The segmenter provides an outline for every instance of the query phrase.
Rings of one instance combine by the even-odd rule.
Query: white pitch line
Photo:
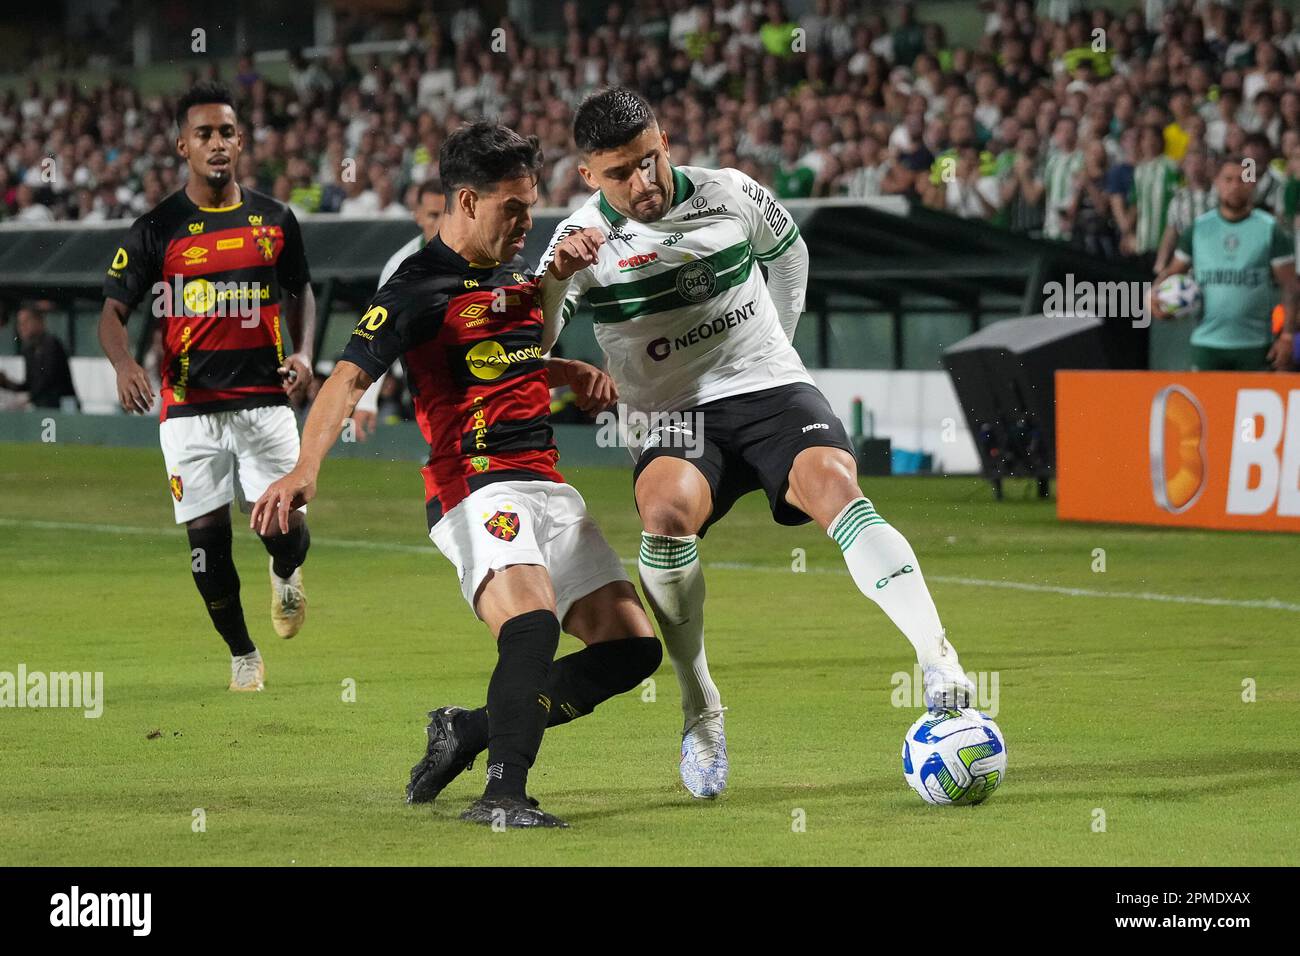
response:
[[[1275,599],[1232,599],[1146,592],[1112,591],[1014,581],[985,579],[943,575],[925,575],[929,580],[939,583],[1050,594],[1072,597],[1122,599],[1194,605],[1274,610],[1300,614],[1300,605]],[[0,518],[0,526],[55,530],[67,530],[150,536],[171,536],[174,529],[87,523]],[[435,547],[317,536],[312,534],[312,543],[333,547],[400,553],[439,554]],[[788,568],[724,561],[709,561],[704,565],[709,568],[764,573],[793,574]],[[802,573],[845,575],[844,569],[811,568]],[[633,566],[638,562],[622,558],[622,564]]]

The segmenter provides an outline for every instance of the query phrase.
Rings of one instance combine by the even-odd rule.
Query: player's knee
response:
[[[855,495],[860,494],[857,478],[856,463],[848,453],[838,448],[819,447],[806,449],[797,456],[791,470],[791,486],[803,492],[809,491],[818,496],[840,491]]]
[[[698,533],[698,526],[688,511],[678,503],[665,500],[646,502],[640,508],[643,527],[647,533],[676,537],[683,537]]]

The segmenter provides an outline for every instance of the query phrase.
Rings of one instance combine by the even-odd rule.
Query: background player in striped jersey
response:
[[[776,522],[793,526],[815,519],[839,545],[858,589],[881,607],[911,641],[922,667],[929,706],[966,706],[972,689],[947,638],[911,547],[860,492],[854,455],[845,431],[791,344],[804,301],[808,251],[791,216],[764,188],[738,170],[670,165],[668,142],[646,100],[631,90],[615,88],[588,96],[577,112],[573,128],[584,180],[599,191],[556,228],[555,245],[584,235],[591,246],[590,265],[566,281],[546,270],[541,284],[549,347],[582,295],[593,305],[597,339],[608,357],[610,371],[629,407],[642,414],[682,413],[682,418],[652,432],[642,445],[634,472],[635,496],[643,527],[639,567],[642,585],[659,624],[682,690],[684,722],[680,767],[683,783],[695,797],[716,797],[726,786],[728,765],[720,695],[708,671],[703,641],[704,582],[695,542],[741,495],[763,488]]]
[[[254,508],[252,523],[264,534],[313,497],[322,460],[341,432],[343,420],[367,387],[401,354],[412,387],[418,421],[431,452],[423,471],[430,538],[458,571],[463,596],[497,641],[498,659],[488,687],[486,708],[439,707],[430,714],[426,755],[412,770],[407,802],[430,802],[486,748],[489,774],[484,794],[461,817],[468,822],[523,827],[566,825],[531,802],[524,789],[545,729],[584,716],[607,698],[631,689],[655,671],[661,660],[660,645],[621,563],[587,513],[584,499],[554,470],[558,457],[549,423],[550,386],[569,385],[586,411],[602,408],[618,397],[608,376],[586,363],[543,358],[537,282],[521,256],[543,158],[536,141],[485,121],[458,130],[442,144],[439,169],[448,197],[441,233],[404,262],[370,302],[338,364],[316,398],[304,429],[302,454],[291,473],[271,486]],[[552,255],[552,274],[563,279],[588,262],[589,245],[575,236]],[[553,661],[562,627],[588,646]]]
[[[99,332],[101,344],[116,372],[119,401],[128,413],[148,413],[155,399],[147,375],[132,356],[125,325],[136,305],[147,298],[161,326],[164,349],[160,437],[177,523],[185,523],[191,550],[191,572],[213,623],[232,653],[230,690],[260,691],[266,668],[245,623],[233,554],[229,506],[239,492],[243,503],[251,502],[295,463],[300,442],[290,399],[304,395],[311,379],[316,307],[299,227],[289,207],[234,181],[243,143],[229,92],[216,84],[198,85],[183,96],[177,106],[178,152],[188,163],[188,184],[134,223],[107,271]],[[304,512],[297,512],[281,532],[261,536],[270,557],[273,626],[280,637],[293,637],[303,624],[306,602],[301,570],[310,543]],[[282,317],[297,351],[286,356]]]

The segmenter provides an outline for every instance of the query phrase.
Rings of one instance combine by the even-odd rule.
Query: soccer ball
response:
[[[1200,309],[1201,301],[1201,292],[1196,282],[1188,274],[1176,274],[1168,277],[1158,285],[1156,293],[1157,304],[1164,316],[1177,319],[1188,317]]]
[[[951,709],[923,714],[908,730],[903,743],[902,761],[905,780],[926,802],[938,805],[979,803],[986,799],[1005,779],[1007,763],[1006,747],[1001,731],[990,717],[974,709]]]

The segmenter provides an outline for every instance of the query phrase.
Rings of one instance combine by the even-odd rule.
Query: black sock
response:
[[[489,715],[488,778],[484,795],[525,797],[527,774],[538,754],[551,703],[544,690],[558,643],[561,626],[554,613],[547,610],[536,610],[511,618],[501,628],[497,642],[499,657],[488,686],[487,709]]]
[[[240,581],[233,561],[231,524],[224,523],[195,529],[187,529],[191,552],[191,566],[192,574],[215,628],[228,645],[233,656],[248,655],[256,649],[248,634],[240,599]]]
[[[310,535],[305,521],[296,525],[292,525],[287,533],[262,537],[261,539],[267,551],[272,557],[274,574],[283,579],[290,577],[296,569],[304,563],[310,544]]]
[[[595,644],[552,662],[544,692],[552,702],[547,727],[557,726],[587,714],[604,701],[632,689],[655,672],[662,660],[662,645],[655,637],[634,637]],[[486,707],[458,714],[455,727],[467,746],[476,754],[488,746],[489,724]]]

